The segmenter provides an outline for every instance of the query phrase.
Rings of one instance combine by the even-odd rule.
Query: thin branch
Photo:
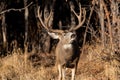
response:
[[[33,4],[33,2],[31,2],[31,3],[26,6],[26,7],[18,9],[13,8],[5,10],[1,12],[0,11],[0,15],[6,13],[7,12],[14,11],[18,11],[22,12],[20,11],[24,10]]]
[[[92,14],[95,6],[94,3],[92,7],[91,6],[91,10],[88,20],[87,25],[85,31],[83,42],[82,47],[83,47],[82,50],[82,55],[84,53],[83,50],[84,52],[84,47],[86,40],[86,39],[88,28]]]
[[[112,32],[112,28],[110,20],[110,15],[106,5],[104,1],[102,0],[102,2],[105,12],[108,23],[108,29],[110,37],[110,43],[112,51],[113,51],[113,41]],[[111,53],[112,55],[112,52]]]

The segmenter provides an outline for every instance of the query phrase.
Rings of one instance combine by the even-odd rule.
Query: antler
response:
[[[48,25],[49,21],[52,15],[52,13],[50,12],[50,15],[48,16],[49,17],[44,19],[44,22],[42,21],[41,16],[42,16],[42,13],[40,13],[40,7],[39,6],[37,11],[38,18],[40,20],[40,23],[42,25],[42,27],[44,27],[46,30],[49,31],[48,27],[50,26]],[[46,22],[44,23],[44,22]],[[46,23],[46,24],[45,23]]]
[[[49,29],[50,25],[49,27],[49,22],[51,17],[53,13],[52,14],[52,10],[51,9],[50,13],[48,17],[44,19],[44,23],[42,19],[41,20],[42,13],[40,13],[40,7],[38,7],[37,13],[39,21],[40,21],[41,26],[45,28],[47,31],[48,32],[52,32],[63,33],[65,31],[61,30],[57,30]]]
[[[84,24],[86,17],[86,11],[84,7],[82,10],[81,5],[82,4],[79,5],[80,9],[79,15],[74,11],[75,10],[71,8],[72,12],[74,13],[78,20],[78,25],[74,27],[72,27],[68,30],[70,31],[74,31],[78,29]]]

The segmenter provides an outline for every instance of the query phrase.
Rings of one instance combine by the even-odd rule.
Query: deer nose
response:
[[[72,33],[71,38],[75,38],[76,36],[77,35],[73,34]]]

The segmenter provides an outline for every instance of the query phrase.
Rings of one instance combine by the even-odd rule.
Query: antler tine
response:
[[[49,26],[49,21],[52,15],[52,9],[49,16],[47,18],[46,17],[44,22],[42,21],[41,16],[42,16],[42,13],[40,13],[40,7],[39,6],[37,11],[38,19],[39,19],[40,23],[42,25],[42,27],[44,27],[47,30],[47,32],[56,32],[56,33],[63,33],[64,31],[63,30],[53,30],[53,29],[50,29],[48,27],[51,27]],[[45,24],[44,23],[45,22]],[[45,25],[45,24],[47,24]]]
[[[81,8],[81,4],[79,5],[80,9],[79,15],[71,8],[72,11],[77,18],[78,20],[78,25],[74,27],[72,27],[68,30],[70,31],[73,31],[78,29],[84,24],[86,17],[86,12],[85,8],[83,9]],[[83,16],[83,20],[82,18]],[[83,12],[82,13],[82,11],[83,11]]]
[[[39,5],[37,12],[38,17],[42,26],[48,31],[49,31],[49,30],[44,23],[41,18],[42,14],[40,14],[40,7]]]
[[[45,19],[45,20],[47,27],[50,27],[49,22],[52,15],[53,13],[51,9],[49,16],[46,18]]]

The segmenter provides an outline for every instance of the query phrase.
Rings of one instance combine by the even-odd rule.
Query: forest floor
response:
[[[0,59],[0,80],[57,80],[58,74],[57,69],[55,66],[55,57],[53,53],[49,54],[50,53],[33,53],[35,52],[23,54],[20,50],[15,50],[12,55],[7,55],[9,56]],[[119,52],[114,52],[116,53],[112,56],[110,56],[110,50],[109,48],[105,50],[104,49],[103,50],[101,45],[95,44],[97,45],[85,45],[84,49],[83,54],[81,54],[80,58],[76,75],[76,80],[120,80],[120,58],[119,60],[120,55],[117,54],[120,54]],[[70,80],[71,75],[69,74],[71,73],[69,69],[66,72],[66,80]]]

